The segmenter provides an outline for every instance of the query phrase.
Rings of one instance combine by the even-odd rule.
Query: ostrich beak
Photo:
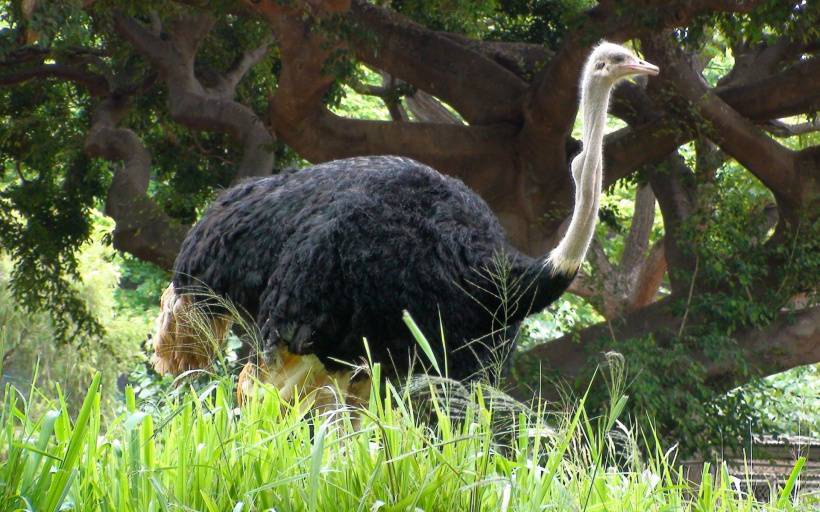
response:
[[[624,69],[626,69],[629,74],[640,75],[647,75],[654,76],[658,75],[660,71],[658,67],[646,61],[642,60],[638,60],[635,62],[624,65]]]

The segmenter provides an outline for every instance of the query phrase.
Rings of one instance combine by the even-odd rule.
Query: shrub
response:
[[[12,268],[9,256],[0,253],[0,341],[3,355],[3,378],[22,388],[35,381],[38,389],[53,395],[59,387],[70,407],[78,406],[85,395],[87,384],[96,372],[102,372],[104,395],[108,401],[115,397],[117,380],[145,357],[143,343],[150,331],[154,311],[119,308],[114,298],[120,278],[119,262],[113,248],[103,242],[105,235],[112,228],[108,219],[98,218],[95,235],[90,243],[85,244],[78,253],[79,272],[83,279],[73,284],[78,295],[105,331],[101,336],[91,337],[84,331],[77,332],[61,343],[57,338],[49,312],[30,312],[14,300],[9,284]]]

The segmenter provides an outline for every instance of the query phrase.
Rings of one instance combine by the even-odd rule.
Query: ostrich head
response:
[[[584,67],[582,75],[584,81],[589,81],[591,86],[593,81],[605,87],[610,87],[619,80],[636,75],[656,75],[660,72],[658,67],[639,58],[626,48],[609,42],[602,42],[593,50]],[[586,84],[582,82],[582,90]]]
[[[583,132],[583,150],[571,162],[571,172],[575,187],[575,203],[569,227],[559,244],[549,255],[543,264],[550,267],[552,274],[574,275],[584,260],[593,236],[598,213],[602,184],[603,162],[603,142],[609,98],[612,88],[619,80],[636,75],[658,75],[658,67],[638,58],[629,49],[604,41],[592,51],[583,68],[580,82]]]

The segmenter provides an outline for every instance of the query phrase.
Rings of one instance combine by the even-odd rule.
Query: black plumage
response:
[[[486,203],[460,181],[407,158],[380,156],[339,160],[239,184],[220,195],[185,239],[175,265],[173,283],[176,290],[190,290],[203,284],[242,307],[257,321],[267,351],[284,343],[293,354],[315,353],[329,370],[339,367],[337,360],[358,362],[366,356],[362,338],[367,338],[372,358],[398,374],[406,372],[417,345],[402,319],[402,311],[407,309],[431,342],[440,363],[445,360],[439,326],[444,328],[449,376],[460,379],[476,376],[484,365],[499,360],[501,340],[507,340],[524,316],[551,303],[566,289],[574,276],[554,275],[543,262],[521,254],[509,245],[501,227]]]

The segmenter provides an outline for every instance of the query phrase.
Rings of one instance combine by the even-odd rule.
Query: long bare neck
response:
[[[603,139],[606,123],[611,84],[585,80],[582,85],[581,101],[583,113],[583,151],[572,160],[571,169],[575,187],[575,198],[573,212],[569,227],[557,247],[551,251],[544,263],[553,275],[574,275],[584,260],[595,230],[602,186]]]
[[[569,287],[585,257],[593,236],[598,213],[602,184],[602,146],[607,114],[607,108],[611,87],[606,84],[585,82],[582,87],[583,131],[583,150],[573,160],[571,165],[572,175],[575,185],[575,202],[571,221],[566,233],[558,245],[548,256],[535,259],[513,250],[511,275],[518,284],[518,306],[511,316],[511,320],[519,320],[531,312],[540,310],[556,300]]]

